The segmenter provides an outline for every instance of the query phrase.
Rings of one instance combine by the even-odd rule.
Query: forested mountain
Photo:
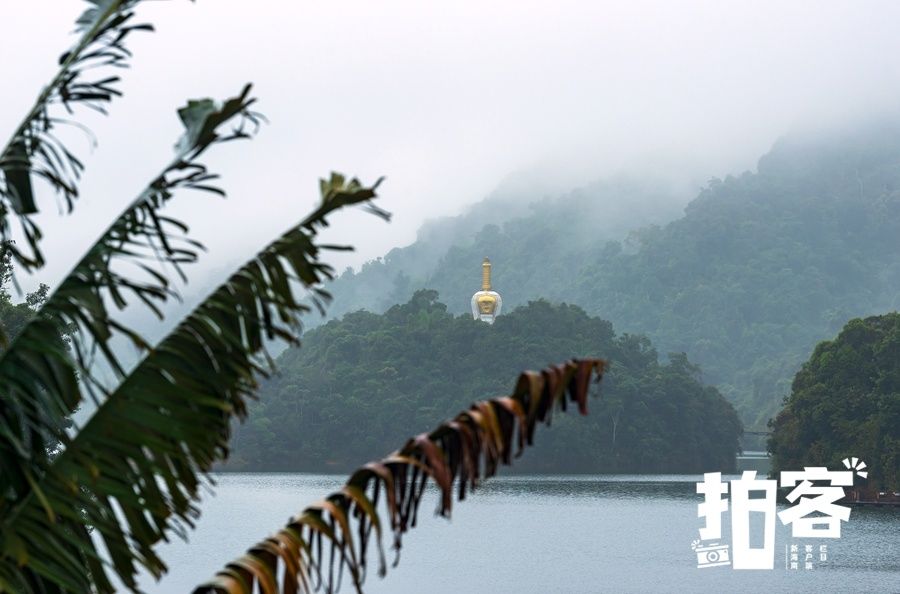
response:
[[[597,216],[576,216],[591,211],[591,192],[537,205],[531,214],[480,228],[470,241],[453,244],[439,257],[430,254],[422,259],[436,262],[430,273],[406,264],[405,256],[418,254],[419,244],[397,251],[354,274],[347,273],[332,285],[338,312],[362,306],[377,312],[406,299],[418,287],[437,289],[451,312],[464,312],[478,283],[480,259],[489,255],[494,265],[494,284],[508,308],[539,298],[575,304],[611,322],[622,331],[648,335],[661,352],[685,352],[704,369],[704,379],[716,385],[736,405],[747,427],[761,428],[777,410],[797,369],[819,341],[833,335],[848,319],[896,309],[900,303],[900,127],[883,124],[825,136],[794,136],[781,140],[759,161],[757,171],[710,181],[678,218],[664,225],[640,228],[624,239],[604,228],[591,235]],[[628,220],[628,189],[611,184],[603,191],[623,193],[622,210],[613,217],[619,225]],[[649,220],[639,215],[631,227],[636,229]]]
[[[842,460],[849,456],[856,456],[867,464],[868,480],[857,483],[870,489],[900,491],[900,314],[891,314],[851,320],[835,339],[820,343],[808,361],[804,363],[793,382],[791,396],[772,424],[773,432],[768,445],[773,457],[773,470],[778,471],[813,466],[843,469]]]
[[[660,363],[651,343],[644,337],[615,334],[610,322],[586,314],[580,307],[536,301],[500,317],[493,326],[449,313],[434,291],[418,291],[407,304],[393,306],[384,315],[358,311],[306,333],[301,348],[288,349],[277,360],[282,374],[265,383],[246,423],[236,430],[230,470],[345,470],[392,451],[412,434],[425,431],[476,400],[510,393],[519,371],[574,357],[601,356],[612,362],[600,388],[600,399],[592,399],[590,416],[558,415],[552,428],[540,434],[541,445],[515,465],[518,470],[542,472],[698,472],[733,469],[741,426],[735,411],[716,389],[699,383],[697,369],[683,356],[674,356],[669,363]]]

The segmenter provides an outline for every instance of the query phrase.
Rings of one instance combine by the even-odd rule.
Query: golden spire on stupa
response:
[[[482,266],[482,289],[474,294],[471,301],[471,308],[474,319],[484,321],[492,325],[496,318],[500,315],[502,300],[499,294],[492,290],[491,279],[491,264],[488,258],[485,256]]]

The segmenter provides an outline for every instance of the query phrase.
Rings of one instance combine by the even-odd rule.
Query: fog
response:
[[[381,206],[395,214],[390,225],[362,212],[339,214],[327,239],[357,245],[355,254],[332,258],[340,266],[355,265],[412,241],[424,220],[462,212],[504,182],[521,177],[548,193],[561,192],[624,171],[699,187],[708,178],[755,168],[757,158],[781,135],[792,130],[827,128],[894,111],[900,97],[900,42],[893,25],[900,21],[900,5],[892,2],[540,2],[415,2],[411,0],[316,2],[204,0],[142,3],[137,13],[158,28],[156,34],[135,34],[128,45],[135,55],[131,69],[123,73],[125,96],[112,104],[110,117],[82,117],[99,139],[94,151],[80,135],[72,141],[88,167],[75,213],[62,217],[51,196],[44,194],[42,218],[48,266],[36,279],[21,279],[26,289],[39,280],[54,284],[74,263],[83,249],[167,162],[180,129],[174,110],[191,97],[226,98],[252,80],[261,110],[270,121],[254,140],[214,148],[205,160],[230,194],[227,201],[191,193],[174,201],[172,209],[210,249],[194,276],[201,285],[216,279],[310,209],[317,198],[317,178],[335,169],[371,182],[383,174]],[[53,72],[58,55],[72,43],[72,22],[86,4],[73,0],[5,4],[0,9],[0,55],[6,74],[0,101],[0,134],[7,138]]]

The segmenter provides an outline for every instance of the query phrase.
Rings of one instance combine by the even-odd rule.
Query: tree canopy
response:
[[[698,472],[733,469],[741,426],[733,407],[713,388],[699,382],[700,372],[683,354],[672,355],[668,363],[662,363],[647,337],[615,334],[609,322],[586,314],[580,307],[537,300],[499,317],[493,326],[449,313],[435,291],[423,290],[381,315],[363,311],[352,313],[305,333],[302,348],[287,349],[278,359],[279,374],[262,384],[259,401],[252,405],[248,423],[237,428],[229,469],[314,471],[347,470],[374,455],[389,452],[398,434],[434,423],[485,394],[502,393],[510,376],[522,369],[574,355],[578,357],[602,353],[610,362],[601,397],[590,417],[575,421],[562,417],[542,437],[542,447],[516,468],[534,472]]]
[[[0,261],[0,333],[4,334],[3,339],[8,341],[16,336],[29,319],[30,320],[40,306],[47,298],[49,287],[42,285],[34,292],[27,294],[24,301],[15,303],[9,291],[9,287],[12,276],[11,266],[8,257]],[[5,348],[5,344],[0,343],[0,352]]]
[[[868,465],[868,487],[900,490],[900,314],[892,313],[848,322],[835,339],[820,343],[794,379],[791,396],[786,400],[785,406],[772,423],[773,433],[769,441],[774,471],[797,470],[805,466],[826,466],[830,468],[842,468],[841,460],[850,456],[858,457]]]

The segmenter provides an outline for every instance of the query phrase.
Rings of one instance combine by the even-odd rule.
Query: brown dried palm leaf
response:
[[[526,444],[531,445],[537,422],[550,423],[554,408],[566,409],[567,399],[576,403],[581,414],[587,414],[587,398],[592,377],[599,383],[607,364],[601,359],[577,359],[536,372],[522,372],[512,395],[480,401],[432,431],[412,438],[399,450],[380,461],[369,463],[355,471],[342,489],[303,510],[280,531],[251,547],[245,555],[231,562],[209,582],[196,588],[193,594],[293,594],[324,590],[331,593],[339,588],[342,574],[348,574],[357,592],[361,592],[369,562],[367,557],[374,532],[379,577],[385,575],[387,567],[383,538],[386,531],[392,532],[397,566],[403,533],[416,525],[417,513],[429,478],[440,492],[437,514],[449,518],[455,489],[460,501],[484,479],[493,476],[500,464],[508,465],[521,454]]]

